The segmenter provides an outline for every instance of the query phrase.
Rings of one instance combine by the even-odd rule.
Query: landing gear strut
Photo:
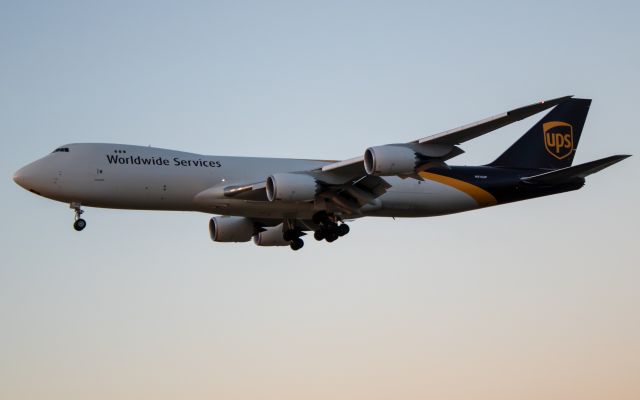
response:
[[[85,228],[87,224],[85,220],[81,218],[81,216],[84,212],[81,208],[81,207],[80,203],[76,203],[74,202],[69,206],[74,210],[75,214],[75,219],[73,224],[73,228],[77,231],[81,231]]]

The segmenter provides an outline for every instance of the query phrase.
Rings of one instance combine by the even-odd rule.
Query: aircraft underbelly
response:
[[[386,193],[381,197],[382,205],[381,209],[371,213],[371,215],[380,216],[419,217],[441,215],[471,210],[479,207],[478,203],[469,195],[463,191],[441,183],[427,180],[412,182],[411,186],[400,187],[397,189],[393,188]]]

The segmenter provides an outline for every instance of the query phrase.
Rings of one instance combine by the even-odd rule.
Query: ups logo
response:
[[[543,123],[544,142],[547,152],[557,159],[564,159],[572,153],[573,149],[573,130],[572,125],[564,122],[556,121],[552,121]]]

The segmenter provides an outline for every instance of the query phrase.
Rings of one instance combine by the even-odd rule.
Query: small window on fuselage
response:
[[[53,153],[58,152],[69,152],[69,148],[64,148],[60,147],[62,148],[58,148],[53,151]]]

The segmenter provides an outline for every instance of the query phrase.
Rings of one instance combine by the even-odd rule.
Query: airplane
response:
[[[143,146],[100,143],[80,143],[63,145],[44,157],[19,169],[12,178],[19,186],[38,195],[69,204],[75,213],[73,228],[80,232],[86,227],[82,206],[120,209],[193,211],[216,215],[209,219],[210,238],[216,242],[246,242],[253,240],[259,246],[287,246],[298,251],[304,244],[302,237],[311,231],[316,240],[332,242],[350,232],[346,223],[364,217],[424,217],[445,215],[576,190],[584,186],[585,178],[630,156],[616,155],[573,166],[572,162],[592,100],[565,96],[514,109],[480,121],[409,142],[368,147],[359,157],[336,161],[299,159],[212,156]],[[548,113],[493,162],[480,166],[451,166],[448,161],[464,152],[458,145],[548,109]]]

